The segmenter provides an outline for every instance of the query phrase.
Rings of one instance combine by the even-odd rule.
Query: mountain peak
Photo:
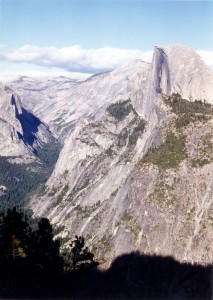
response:
[[[213,75],[201,58],[194,50],[189,47],[177,44],[172,45],[164,46],[155,46],[155,48],[152,63],[154,81],[157,93],[163,93],[167,94],[178,93],[182,95],[185,98],[192,101],[200,99],[202,100],[206,99],[208,102],[213,103]]]
[[[49,124],[63,143],[62,149],[52,174],[43,188],[32,196],[29,205],[35,214],[50,218],[53,223],[65,226],[58,236],[64,237],[66,233],[68,238],[75,234],[87,236],[91,245],[97,245],[97,252],[107,260],[127,251],[140,250],[153,254],[172,255],[181,260],[209,262],[213,254],[213,250],[208,246],[212,244],[211,218],[212,162],[212,112],[210,104],[199,102],[191,103],[185,99],[192,100],[201,99],[213,102],[213,76],[196,52],[188,47],[180,45],[155,46],[153,61],[149,64],[138,60],[113,71],[93,76],[79,84],[75,84],[61,77],[53,80],[30,80],[18,81],[12,85],[13,90],[17,91],[23,102],[22,114],[14,114],[14,109],[19,102],[14,93],[11,106],[11,94],[4,92],[9,104],[0,110],[9,125],[2,122],[1,128],[5,127],[5,137],[0,141],[2,146],[1,153],[13,156],[5,147],[6,143],[12,148],[16,147],[16,156],[21,144],[25,149],[40,149],[36,147],[46,136],[44,124],[29,113],[24,107],[30,104],[33,112],[44,118],[45,123]],[[43,152],[45,157],[51,158],[52,149]],[[172,93],[178,93],[182,96],[171,97]],[[22,157],[27,153],[20,150]]]
[[[198,55],[194,49],[188,46],[181,44],[170,44],[168,45],[157,45],[155,46],[155,50],[160,50],[158,49],[162,50],[169,55],[171,53],[177,52],[181,53],[185,53],[186,56],[186,54],[191,55]]]

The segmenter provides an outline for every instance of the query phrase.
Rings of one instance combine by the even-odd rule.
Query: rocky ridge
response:
[[[0,124],[1,128],[0,137],[0,179],[1,191],[0,195],[1,199],[1,208],[17,204],[22,200],[24,196],[38,185],[45,181],[46,176],[49,176],[51,165],[54,159],[50,158],[47,158],[48,147],[54,147],[50,151],[53,156],[57,156],[58,141],[54,138],[47,125],[34,115],[23,107],[19,96],[10,89],[1,84],[0,87]]]
[[[31,161],[35,159],[33,152],[41,143],[47,143],[51,138],[51,134],[47,126],[31,113],[22,107],[21,98],[11,90],[1,84],[0,89],[0,111],[1,133],[1,146],[0,150],[1,156],[7,156],[20,157],[20,161],[28,162],[27,160]]]
[[[54,223],[64,227],[59,234],[68,240],[75,234],[83,234],[95,252],[109,262],[116,256],[134,250],[152,254],[173,255],[177,260],[205,263],[212,262],[213,253],[212,242],[212,185],[213,159],[211,154],[213,125],[212,118],[213,90],[213,76],[197,54],[191,49],[178,45],[165,47],[156,47],[151,65],[140,61],[111,72],[94,76],[87,80],[73,85],[61,99],[56,101],[50,110],[49,121],[57,127],[55,132],[63,134],[64,145],[52,174],[44,188],[31,198],[30,206],[36,215],[47,216]],[[55,119],[58,114],[59,120]]]

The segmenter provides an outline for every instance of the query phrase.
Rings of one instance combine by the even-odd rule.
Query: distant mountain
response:
[[[15,91],[21,96],[24,106],[45,122],[49,124],[51,130],[57,135],[57,126],[55,126],[55,120],[57,124],[58,115],[62,114],[59,112],[60,106],[55,108],[56,103],[64,97],[65,97],[68,91],[76,84],[82,81],[84,79],[71,79],[63,76],[50,78],[33,78],[25,76],[20,76],[18,80],[14,81],[7,85],[10,88]]]
[[[137,250],[150,254],[173,255],[177,260],[204,263],[211,262],[213,255],[212,211],[213,207],[213,158],[212,154],[213,140],[213,75],[195,51],[179,44],[165,47],[155,47],[152,63],[149,64],[139,60],[111,72],[97,75],[81,82],[70,82],[66,84],[64,79],[55,85],[47,83],[38,84],[37,88],[43,88],[42,92],[32,90],[32,83],[13,83],[9,86],[17,89],[25,100],[29,89],[29,103],[36,103],[34,109],[64,143],[54,169],[44,188],[37,191],[31,198],[29,206],[36,215],[49,217],[53,223],[64,227],[59,234],[68,240],[75,234],[84,235],[90,245],[100,258],[110,260],[123,253]]]
[[[103,114],[107,106],[113,101],[118,101],[124,98],[128,99],[137,80],[137,76],[145,76],[149,64],[145,63],[141,61],[137,61],[134,65],[129,65],[125,66],[119,70],[116,70],[110,73],[105,73],[92,76],[88,79],[78,81],[63,77],[50,79],[46,81],[24,77],[23,83],[21,79],[7,85],[21,95],[24,105],[29,109],[46,123],[47,123],[54,134],[62,139],[66,136],[68,132],[74,128],[77,121],[82,117],[90,116],[96,118]]]
[[[7,87],[1,84],[0,87],[0,124],[1,128],[0,139],[0,167],[1,207],[12,204],[9,202],[18,203],[24,197],[26,193],[30,191],[41,183],[44,182],[46,177],[51,173],[46,170],[51,169],[54,159],[55,158],[49,156],[57,156],[58,141],[54,138],[47,125],[34,115],[23,107],[21,101],[20,97]],[[54,148],[48,152],[47,150],[50,145]],[[45,165],[49,163],[49,167]],[[6,201],[4,204],[1,202]]]

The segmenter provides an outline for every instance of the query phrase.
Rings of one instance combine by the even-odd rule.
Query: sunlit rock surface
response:
[[[178,45],[164,47],[155,47],[152,64],[138,61],[108,73],[93,76],[85,81],[68,82],[65,89],[65,79],[61,80],[54,86],[43,85],[42,97],[32,107],[45,122],[53,129],[56,136],[61,138],[64,144],[53,172],[43,189],[31,198],[30,206],[36,215],[49,217],[53,223],[61,226],[61,235],[66,236],[67,241],[76,234],[84,235],[91,248],[102,259],[112,260],[115,256],[134,250],[138,250],[144,253],[170,255],[181,261],[205,263],[212,262],[213,252],[212,211],[213,171],[212,142],[213,124],[210,106],[203,106],[213,102],[213,76],[194,50]],[[175,93],[190,101],[203,100],[202,110],[190,111],[175,111],[172,107],[175,99],[171,98],[171,106],[168,105],[168,97]],[[29,95],[26,91],[28,87],[16,82],[11,87],[18,87],[24,97],[32,98],[39,93],[34,93],[29,82]]]

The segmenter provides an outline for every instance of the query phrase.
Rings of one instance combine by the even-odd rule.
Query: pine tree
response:
[[[53,229],[48,219],[46,218],[42,218],[38,223],[38,228],[33,234],[32,251],[32,255],[37,265],[42,270],[46,272],[52,272],[50,271],[59,272],[62,266],[61,263],[60,254],[59,256],[60,243],[58,240],[54,241],[53,236]]]
[[[88,247],[85,247],[85,241],[83,237],[82,236],[78,236],[76,235],[74,240],[71,242],[70,247],[70,251],[65,253],[64,254],[64,258],[65,270],[67,271],[74,270],[78,270],[84,268],[88,268],[93,267],[98,265],[98,263],[94,261],[94,255],[89,251]]]
[[[0,259],[1,271],[4,273],[6,271],[12,274],[17,271],[22,274],[27,273],[32,273],[36,270],[43,272],[56,272],[60,271],[62,267],[61,263],[60,252],[59,254],[60,245],[59,241],[54,241],[53,236],[53,229],[48,219],[42,218],[38,223],[38,229],[33,232],[28,223],[28,217],[14,207],[13,209],[8,209],[6,214],[2,213],[0,216]]]
[[[9,259],[15,259],[18,257],[25,257],[28,255],[29,245],[29,241],[31,232],[31,228],[29,227],[27,217],[23,215],[21,211],[18,212],[15,207],[12,209],[8,209],[7,213],[2,215],[0,225],[0,253],[2,257]]]

